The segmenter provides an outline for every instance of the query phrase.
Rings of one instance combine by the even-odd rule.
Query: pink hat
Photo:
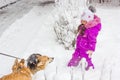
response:
[[[94,19],[94,12],[93,14],[90,10],[86,9],[87,10],[84,10],[83,14],[81,16],[81,20],[84,20],[88,22]]]

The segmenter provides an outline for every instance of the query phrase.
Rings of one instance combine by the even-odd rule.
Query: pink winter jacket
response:
[[[100,18],[95,15],[94,18],[95,19],[91,21],[86,24],[85,27],[87,28],[84,35],[83,36],[79,35],[77,37],[77,43],[76,48],[80,49],[81,50],[87,51],[90,50],[95,51],[96,44],[97,40],[96,40],[98,33],[101,29],[101,22]]]

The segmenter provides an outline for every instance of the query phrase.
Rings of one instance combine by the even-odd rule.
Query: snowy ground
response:
[[[55,41],[56,39],[55,32],[54,34],[53,26],[55,18],[53,14],[57,13],[57,12],[56,8],[52,5],[48,5],[50,6],[43,6],[45,7],[38,6],[34,6],[32,10],[21,18],[16,20],[8,29],[4,31],[0,38],[0,52],[6,53],[12,55],[17,56],[22,58],[26,58],[31,54],[36,52],[41,54],[55,57],[55,59],[53,63],[49,64],[45,70],[41,71],[34,75],[34,80],[45,80],[44,78],[44,74],[47,75],[47,80],[60,80],[64,79],[69,80],[71,79],[70,73],[70,69],[66,66],[74,50],[67,51],[60,45]],[[94,80],[111,80],[119,80],[120,78],[119,74],[120,72],[120,67],[119,69],[120,63],[120,56],[119,51],[120,47],[119,45],[120,37],[119,33],[120,33],[119,27],[120,23],[119,24],[120,18],[120,13],[119,8],[106,9],[102,8],[98,8],[98,10],[97,14],[101,17],[102,21],[102,29],[99,36],[98,37],[98,41],[96,51],[93,55],[93,61],[95,65],[95,70],[91,70],[86,72],[85,75],[85,80],[91,79]],[[14,59],[13,59],[0,55],[0,65],[1,63],[0,70],[0,76],[7,74],[11,72],[11,67],[14,61]],[[73,70],[73,80],[81,80],[81,71],[79,66]],[[56,72],[57,69],[57,74]]]
[[[19,0],[17,3],[13,4],[8,7],[1,9],[0,10],[0,35],[12,24],[15,20],[21,18],[22,17],[30,11],[34,5],[39,5],[40,1],[41,0]],[[0,5],[2,5],[1,2]]]

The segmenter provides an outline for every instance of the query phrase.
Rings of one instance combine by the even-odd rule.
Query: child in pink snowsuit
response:
[[[91,66],[94,70],[94,66],[91,60],[91,57],[90,57],[95,50],[97,40],[96,40],[98,33],[101,29],[101,22],[99,17],[97,16],[92,12],[88,9],[88,10],[83,13],[81,19],[81,24],[78,29],[78,34],[76,42],[76,47],[75,51],[72,56],[72,59],[69,61],[68,66],[68,67],[72,66],[76,66],[78,65],[80,60],[83,58],[85,58],[88,64],[86,67],[86,71],[87,69],[88,71]]]

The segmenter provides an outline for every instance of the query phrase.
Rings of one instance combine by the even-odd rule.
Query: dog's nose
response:
[[[50,58],[53,60],[54,60],[54,57]]]
[[[49,64],[50,63],[53,62],[54,58],[55,57],[51,57],[50,60]]]

